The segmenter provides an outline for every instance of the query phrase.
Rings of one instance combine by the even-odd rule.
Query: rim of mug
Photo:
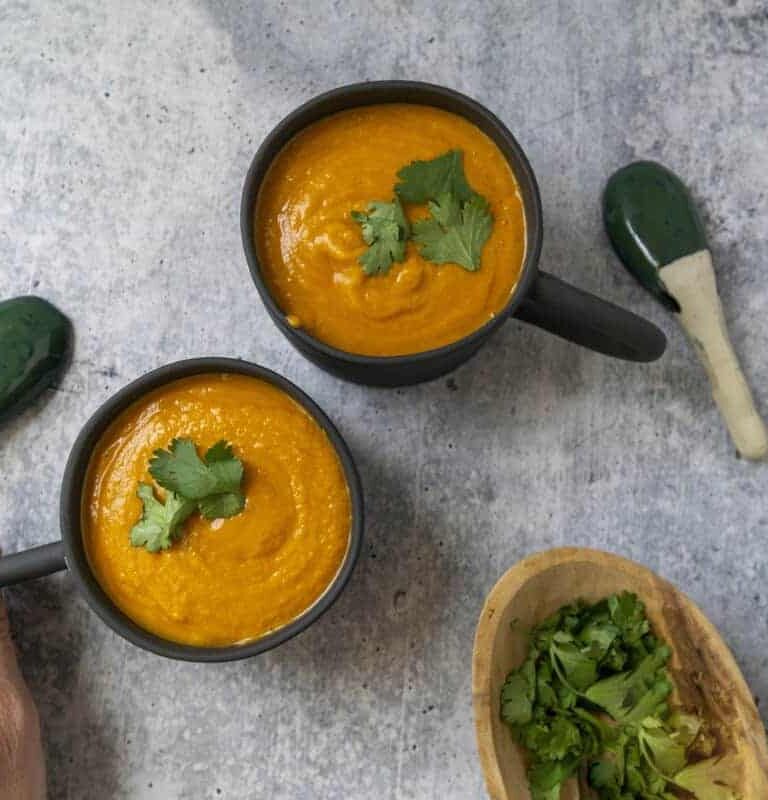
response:
[[[142,375],[118,391],[99,407],[84,425],[73,446],[64,472],[60,505],[60,524],[66,565],[90,606],[105,624],[134,645],[166,658],[196,662],[225,662],[256,656],[280,645],[307,629],[333,605],[349,582],[362,548],[364,521],[364,501],[361,481],[349,447],[332,421],[310,396],[282,375],[258,364],[238,359],[222,357],[201,357],[169,363]],[[84,486],[94,446],[117,415],[149,392],[180,379],[208,373],[233,373],[262,379],[284,391],[308,413],[327,435],[340,461],[349,492],[351,512],[349,541],[346,552],[337,573],[314,603],[291,622],[259,638],[242,643],[222,646],[199,646],[175,642],[152,633],[135,622],[116,605],[99,583],[89,563],[82,535],[82,512]]]
[[[439,359],[465,347],[469,348],[485,339],[513,314],[530,290],[536,277],[543,241],[543,215],[539,187],[529,160],[520,144],[506,125],[484,105],[470,97],[450,88],[425,82],[404,80],[383,80],[342,85],[313,97],[301,104],[274,126],[257,150],[249,167],[242,190],[240,214],[241,237],[251,277],[271,318],[283,333],[298,340],[307,348],[349,365],[394,367]],[[474,124],[494,142],[511,168],[520,189],[525,219],[526,248],[518,280],[503,308],[482,326],[463,337],[440,347],[414,353],[389,356],[373,356],[350,352],[326,343],[301,328],[291,326],[264,279],[255,238],[255,221],[259,190],[274,160],[295,135],[313,123],[339,112],[365,106],[392,103],[408,103],[434,106],[463,116]],[[428,95],[445,100],[447,106],[439,106],[424,97]],[[376,99],[373,95],[391,95],[404,94],[401,99]],[[330,106],[329,111],[312,116],[321,106]],[[518,164],[512,163],[507,150],[512,153]],[[524,190],[530,194],[527,203]],[[420,96],[407,97],[409,93]]]

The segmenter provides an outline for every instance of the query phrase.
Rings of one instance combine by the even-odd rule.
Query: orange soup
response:
[[[351,517],[350,495],[340,461],[326,434],[306,411],[283,391],[260,379],[234,374],[208,374],[178,380],[149,393],[120,414],[104,433],[91,458],[83,498],[83,536],[89,562],[101,586],[121,610],[142,627],[168,640],[200,646],[223,646],[258,638],[287,624],[314,604],[337,575],[349,544]],[[194,513],[184,524],[183,533],[168,550],[152,553],[130,543],[131,528],[141,517],[142,505],[136,495],[138,482],[151,482],[147,466],[155,449],[166,448],[175,437],[190,438],[203,450],[226,438],[244,465],[245,510],[235,517],[210,521]]]
[[[518,281],[525,253],[525,223],[523,207],[516,179],[506,159],[493,141],[465,118],[427,105],[383,104],[341,112],[317,122],[296,135],[276,157],[261,188],[256,213],[257,248],[267,286],[288,320],[329,345],[357,354],[387,356],[416,353],[452,343],[482,327],[505,306]],[[454,264],[437,265],[421,257],[414,242],[408,242],[405,262],[394,263],[387,274],[366,276],[357,260],[366,249],[359,225],[350,217],[353,210],[363,211],[372,200],[391,201],[399,170],[414,160],[430,160],[452,149],[462,150],[464,169],[471,188],[488,200],[494,221],[492,232],[483,249],[480,269],[474,273]],[[426,215],[425,207],[405,207],[410,220]]]

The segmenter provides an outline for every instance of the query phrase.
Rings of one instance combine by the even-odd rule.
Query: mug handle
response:
[[[18,553],[0,557],[0,588],[5,587],[51,574],[66,569],[63,542],[59,541],[26,550]]]
[[[663,332],[652,323],[622,308],[575,287],[547,273],[540,271],[528,293],[514,312],[513,316],[550,332],[560,337],[603,354],[629,361],[648,362],[659,359],[666,349],[666,338]]]

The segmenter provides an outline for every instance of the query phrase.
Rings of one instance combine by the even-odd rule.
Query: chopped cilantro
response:
[[[532,717],[533,703],[536,692],[533,681],[535,677],[535,668],[533,662],[529,659],[521,670],[511,674],[503,686],[501,698],[501,714],[504,721],[511,725],[520,726],[530,722]]]
[[[640,722],[647,717],[661,713],[665,708],[665,702],[672,688],[668,679],[665,665],[671,652],[667,646],[660,646],[644,657],[634,670],[615,674],[596,682],[585,690],[585,698],[606,711],[616,720],[627,723]]]
[[[410,226],[405,216],[399,199],[395,198],[392,202],[373,201],[368,206],[368,213],[353,211],[351,217],[361,225],[363,238],[369,247],[359,259],[360,264],[367,275],[385,274],[389,269],[394,261],[401,262],[405,259],[406,241],[410,234]]]
[[[688,765],[689,751],[694,743],[699,754],[706,740],[701,720],[694,714],[668,708],[672,685],[666,668],[671,649],[652,635],[643,604],[634,594],[624,593],[591,605],[579,602],[561,608],[532,631],[529,653],[523,665],[509,674],[501,690],[501,716],[519,743],[528,751],[528,777],[532,800],[559,800],[563,782],[579,773],[599,800],[668,800],[675,797],[675,786],[685,790],[698,800],[739,800],[732,787],[738,778],[731,758],[711,759]]]
[[[563,631],[558,631],[552,638],[550,646],[550,657],[553,668],[564,685],[576,693],[585,689],[593,684],[597,677],[597,661],[583,651],[581,646],[577,644],[572,635]]]
[[[722,757],[713,757],[687,767],[679,772],[674,778],[675,785],[689,792],[699,800],[739,800],[738,796],[731,786],[735,785],[739,780],[742,768],[737,758],[731,753]]]
[[[669,777],[683,769],[686,765],[686,746],[679,738],[676,731],[667,729],[659,718],[649,716],[642,721],[637,730],[638,742],[642,754],[648,763],[662,776]]]

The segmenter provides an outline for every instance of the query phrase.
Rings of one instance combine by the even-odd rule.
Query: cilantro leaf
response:
[[[523,725],[531,720],[535,689],[534,683],[535,677],[534,662],[530,657],[520,669],[510,672],[503,685],[501,693],[501,718],[510,725]]]
[[[595,761],[591,766],[589,772],[589,782],[592,787],[598,789],[619,790],[623,782],[619,767],[615,761],[607,759]]]
[[[402,180],[395,187],[396,193],[404,202],[418,204],[437,199],[442,195],[451,195],[460,203],[469,200],[473,193],[466,179],[463,167],[461,150],[451,150],[431,160],[417,160],[402,168],[396,175]]]
[[[580,631],[578,635],[578,640],[592,658],[599,660],[605,657],[620,634],[619,628],[606,620],[593,620],[588,622]]]
[[[220,519],[232,517],[240,513],[245,508],[245,497],[241,491],[209,496],[198,501],[198,505],[201,515],[207,519]]]
[[[470,271],[477,271],[480,266],[482,249],[490,235],[493,221],[487,201],[478,194],[472,194],[463,204],[456,195],[444,193],[437,196],[436,200],[429,203],[431,217],[415,222],[413,228],[415,241],[420,247],[420,253],[426,259],[438,264],[455,263]]]
[[[559,632],[554,635],[550,650],[553,668],[565,685],[578,693],[595,683],[597,679],[597,662],[584,653],[576,644],[573,637],[569,634],[564,632]]]
[[[668,778],[683,769],[686,764],[686,745],[676,739],[675,734],[667,731],[661,721],[655,718],[646,718],[638,728],[638,741],[642,755],[651,767],[660,774]]]
[[[150,461],[149,472],[162,488],[191,500],[197,500],[216,494],[238,491],[243,474],[242,463],[234,457],[231,448],[224,442],[219,442],[209,450],[204,461],[198,456],[196,448],[192,440],[185,438],[177,438],[172,441],[169,450],[157,449]]]
[[[195,509],[196,505],[195,501],[182,498],[172,493],[168,494],[164,503],[156,499],[151,485],[140,482],[137,494],[143,504],[142,519],[131,529],[131,545],[144,548],[150,552],[157,552],[162,549],[168,549],[179,534],[180,527]]]
[[[657,715],[663,707],[672,687],[668,680],[665,666],[670,654],[669,647],[659,647],[655,652],[646,656],[634,670],[613,675],[596,682],[585,691],[585,697],[591,702],[607,711],[615,720],[626,723],[641,722],[645,717]]]
[[[729,754],[724,756],[710,758],[687,767],[676,774],[673,779],[674,784],[690,793],[698,800],[738,800],[738,794],[733,787],[738,785],[743,767],[735,754]]]
[[[528,771],[528,777],[532,800],[559,800],[563,783],[574,774],[579,764],[579,759],[575,757],[561,761],[549,761],[536,764]]]
[[[677,786],[699,800],[738,800],[732,787],[737,785],[730,754],[720,761],[715,757],[688,767],[689,758],[712,754],[705,723],[695,714],[668,707],[672,687],[667,667],[672,650],[652,634],[643,603],[635,595],[624,592],[590,605],[580,601],[564,606],[532,630],[528,656],[522,666],[508,675],[501,692],[501,716],[525,750],[530,790],[533,800],[559,800],[563,782],[577,774],[585,792],[599,800],[675,800]]]
[[[206,452],[205,457],[206,463],[211,464],[218,462],[235,459],[233,448],[230,443],[225,440],[220,440],[215,444]]]
[[[368,213],[356,211],[350,212],[353,219],[361,225],[363,238],[369,248],[358,260],[367,275],[386,274],[394,261],[401,262],[405,259],[406,241],[410,235],[410,226],[405,216],[400,200],[396,197],[392,202],[372,201],[368,206]]]
[[[548,781],[549,779],[543,769],[538,773],[544,776],[534,783],[529,778],[529,782],[532,800],[560,800],[562,789],[562,783],[555,783],[550,786],[545,786],[544,782]],[[560,769],[558,764],[546,765],[550,770]]]
[[[526,727],[523,732],[522,742],[530,750],[536,752],[538,761],[559,761],[572,756],[581,756],[587,749],[579,721],[574,717],[568,714],[557,714],[552,717],[548,717]]]
[[[205,454],[205,462],[217,483],[217,488],[228,487],[224,490],[228,493],[238,492],[243,478],[244,467],[241,461],[235,457],[232,447],[227,441],[221,440],[211,447]]]
[[[542,707],[548,709],[555,709],[560,704],[564,708],[569,708],[571,705],[558,696],[558,694],[553,686],[551,662],[544,661],[535,668],[536,686],[536,702]]]
[[[639,642],[642,637],[648,633],[650,626],[645,614],[645,606],[635,594],[624,592],[619,595],[613,595],[608,598],[607,602],[611,618],[620,631],[623,639],[626,643],[631,644]]]
[[[677,710],[670,714],[666,722],[667,727],[674,731],[676,739],[687,747],[691,745],[697,738],[702,730],[702,720],[694,714]]]

